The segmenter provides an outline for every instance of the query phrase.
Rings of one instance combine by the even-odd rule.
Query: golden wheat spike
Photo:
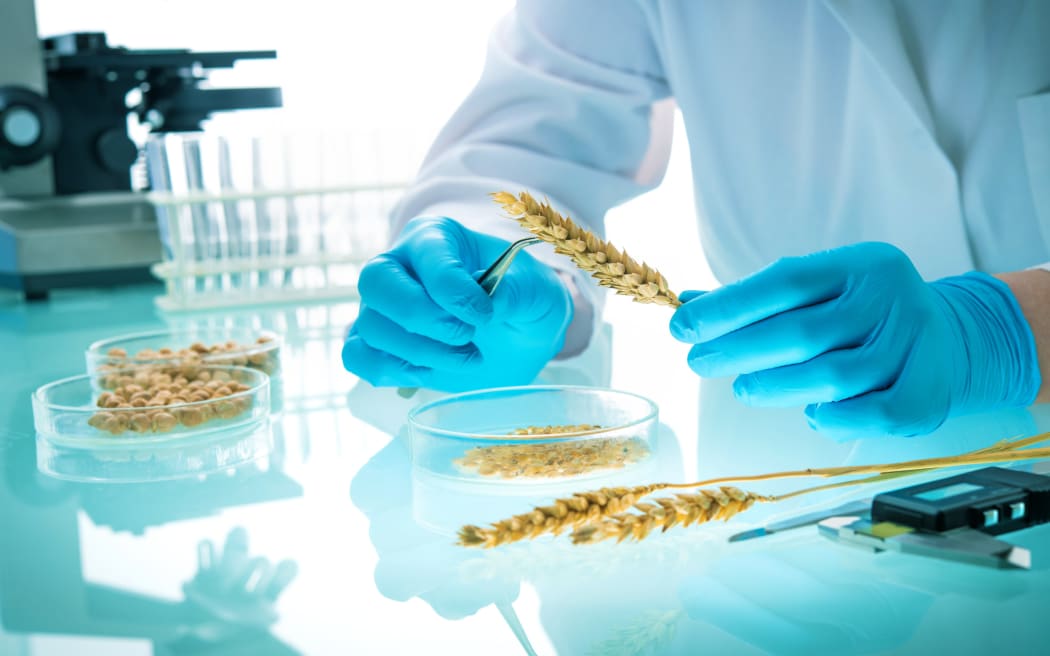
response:
[[[653,491],[653,486],[603,488],[596,491],[577,493],[570,497],[558,499],[551,505],[538,507],[529,512],[496,522],[485,528],[471,525],[460,528],[458,544],[462,546],[490,548],[524,539],[531,539],[547,533],[558,534],[567,528],[586,522],[593,522],[607,516],[623,512],[635,504],[637,500]]]
[[[624,512],[599,519],[577,527],[570,536],[574,544],[591,544],[608,539],[614,539],[619,542],[629,539],[639,541],[644,539],[658,528],[663,532],[676,526],[685,527],[718,519],[726,520],[746,510],[757,501],[771,501],[776,499],[728,486],[717,488],[701,489],[689,494],[678,494],[673,497],[659,498],[635,504],[632,509],[638,512]]]
[[[603,286],[611,288],[618,294],[632,297],[636,302],[678,307],[681,303],[675,293],[671,291],[665,278],[656,270],[643,263],[638,263],[623,251],[577,225],[568,217],[563,217],[547,202],[539,203],[527,192],[522,191],[517,197],[507,192],[497,192],[490,195],[515,220],[524,228],[542,240],[553,245],[556,253],[569,257],[578,268],[589,273]]]

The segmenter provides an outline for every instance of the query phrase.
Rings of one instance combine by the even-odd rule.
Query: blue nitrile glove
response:
[[[561,349],[574,310],[569,292],[554,271],[525,252],[519,253],[491,299],[475,280],[501,253],[510,242],[466,229],[452,219],[442,218],[415,218],[405,228],[393,249],[372,259],[361,272],[359,283],[362,306],[358,317],[350,329],[341,355],[346,368],[376,386],[423,387],[448,391],[458,391],[496,386],[528,384]]]
[[[748,405],[785,406],[808,404],[805,411],[811,426],[837,439],[877,434],[917,435],[935,430],[949,415],[1033,403],[1041,383],[1033,335],[1012,293],[1004,283],[983,273],[973,273],[925,283],[904,253],[885,243],[863,243],[795,258],[785,258],[736,283],[704,294],[687,291],[670,324],[672,334],[679,340],[693,344],[688,363],[701,376],[739,375],[734,384],[735,395]]]

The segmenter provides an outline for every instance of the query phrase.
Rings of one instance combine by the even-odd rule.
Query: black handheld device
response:
[[[1050,521],[1050,476],[996,467],[989,467],[974,471],[877,495],[873,500],[871,512],[872,522],[889,522],[925,531],[942,532],[960,528],[971,528],[994,536]]]

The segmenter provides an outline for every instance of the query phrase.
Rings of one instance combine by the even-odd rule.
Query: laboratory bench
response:
[[[375,389],[342,369],[342,338],[358,307],[354,301],[264,306],[192,313],[163,313],[154,306],[160,287],[146,286],[55,293],[45,302],[0,299],[0,537],[0,654],[26,656],[53,654],[579,654],[1047,654],[1050,645],[1050,525],[1002,536],[1032,552],[1032,569],[999,569],[898,553],[873,553],[827,540],[813,525],[739,543],[726,540],[736,531],[872,494],[871,488],[845,488],[754,507],[728,521],[675,529],[642,541],[574,546],[563,535],[483,550],[455,546],[457,526],[492,519],[495,508],[512,515],[551,500],[551,489],[492,485],[482,494],[423,477],[412,466],[405,423],[410,408],[441,395],[425,390],[406,400],[393,389]],[[172,480],[118,483],[64,481],[39,472],[30,395],[43,383],[84,372],[84,349],[96,340],[129,333],[189,327],[270,330],[283,337],[280,395],[269,422],[270,449],[244,465]],[[632,472],[639,482],[674,481],[853,463],[875,463],[961,453],[1010,437],[1050,430],[1050,412],[1040,407],[952,419],[931,436],[834,442],[809,429],[800,409],[748,409],[733,398],[729,380],[699,381],[685,363],[686,348],[668,336],[666,310],[613,298],[586,353],[551,365],[540,376],[541,382],[609,387],[648,396],[660,407],[660,425],[649,464]],[[753,485],[755,490],[774,493],[820,482],[792,480]]]

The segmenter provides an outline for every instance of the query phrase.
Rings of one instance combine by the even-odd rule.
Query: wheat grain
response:
[[[554,435],[559,435],[573,433],[582,433],[600,430],[602,427],[596,424],[580,424],[576,425],[558,425],[530,426],[523,428],[516,429],[508,435],[523,436]]]
[[[485,477],[520,478],[564,477],[585,474],[606,469],[618,469],[645,459],[651,453],[645,441],[636,437],[626,438],[603,438],[580,440],[501,445],[471,448],[461,457],[452,462],[464,471],[474,472]],[[522,435],[552,435],[557,433],[516,433]]]
[[[764,496],[729,486],[723,486],[718,488],[701,489],[689,494],[683,494],[636,503],[632,509],[638,512],[624,512],[599,519],[577,527],[570,536],[574,544],[591,544],[608,539],[614,539],[618,542],[628,539],[643,540],[654,530],[658,528],[663,532],[675,526],[685,527],[718,519],[726,520],[746,510],[757,501],[774,501],[775,497]]]
[[[488,528],[469,525],[460,528],[458,544],[462,546],[491,548],[524,539],[530,539],[549,533],[557,535],[566,529],[587,522],[594,522],[604,517],[623,512],[635,504],[637,500],[655,490],[655,486],[637,486],[606,488],[589,492],[577,493],[570,497],[558,499],[551,505],[536,507],[532,511],[493,523]]]
[[[507,192],[492,193],[493,198],[518,223],[542,240],[553,245],[556,253],[569,256],[577,267],[591,274],[601,285],[612,289],[618,294],[632,297],[637,302],[675,307],[682,305],[676,294],[671,291],[665,278],[656,270],[644,263],[639,263],[619,249],[579,226],[568,217],[563,217],[547,202],[539,203],[527,192],[522,191],[517,197]]]

